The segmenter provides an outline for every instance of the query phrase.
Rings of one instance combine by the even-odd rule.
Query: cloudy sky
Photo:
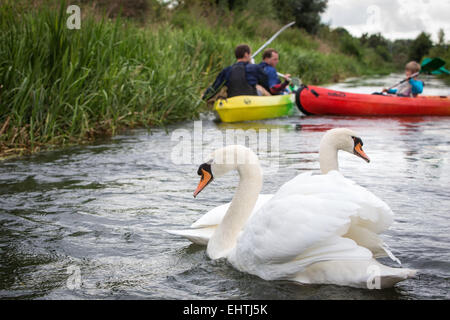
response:
[[[440,28],[444,29],[446,42],[450,42],[450,0],[328,0],[328,6],[326,12],[322,14],[322,22],[329,24],[333,27],[345,27],[352,35],[359,36],[365,32],[371,33],[381,32],[383,36],[390,39],[409,38],[415,38],[421,31],[425,31],[431,34],[433,41],[437,41],[437,33]]]

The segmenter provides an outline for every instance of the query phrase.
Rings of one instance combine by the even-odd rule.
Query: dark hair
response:
[[[245,53],[251,54],[250,53],[251,51],[249,46],[245,44],[241,44],[236,47],[235,52],[236,59],[240,59],[244,57]]]
[[[267,58],[271,58],[273,53],[277,53],[278,55],[278,53],[275,49],[271,48],[266,49],[263,53],[262,58],[263,60]]]

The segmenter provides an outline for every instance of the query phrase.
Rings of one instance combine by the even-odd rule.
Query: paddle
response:
[[[262,46],[251,56],[252,62],[253,64],[254,62],[254,57],[265,48],[280,34],[286,29],[295,24],[295,21],[294,21],[284,26],[277,32]]]
[[[443,74],[450,75],[450,71],[445,68],[446,67],[442,67],[437,70],[431,72],[432,75],[439,75]]]
[[[426,57],[422,63],[420,72],[415,73],[399,82],[387,89],[387,91],[388,91],[409,80],[419,75],[420,73],[425,72],[431,72],[440,68],[444,65],[445,65],[445,61],[439,58],[435,58],[431,59]],[[383,93],[378,92],[374,92],[373,94],[382,95]]]
[[[287,81],[291,82],[294,86],[299,87],[301,86],[301,79],[297,77],[293,77],[287,78],[285,75],[278,72],[277,71],[277,75],[281,77],[286,79]]]
[[[437,57],[437,58],[430,59],[432,58],[425,58],[422,63],[421,66],[421,71],[419,72],[431,72],[436,70],[439,69],[445,65],[445,61],[440,58]]]
[[[294,21],[284,26],[277,32],[262,46],[251,56],[252,62],[253,64],[254,62],[254,57],[266,47],[280,34],[286,29],[295,24],[295,21]],[[293,85],[298,87],[301,85],[301,81],[299,78],[295,77],[289,77],[291,78],[287,78],[287,80],[293,84]],[[282,74],[278,72],[277,71],[278,76],[282,77],[286,79],[286,76]]]
[[[415,77],[419,75],[420,72],[417,72],[399,82],[386,90],[388,91],[407,81],[411,80],[410,79]]]

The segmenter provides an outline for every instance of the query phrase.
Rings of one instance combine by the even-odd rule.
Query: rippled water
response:
[[[450,249],[450,194],[450,118],[417,117],[409,118],[294,117],[237,124],[217,124],[206,114],[201,122],[188,122],[153,131],[135,130],[95,144],[45,152],[25,158],[0,162],[0,297],[7,298],[81,299],[98,298],[215,299],[449,299]],[[211,139],[199,144],[194,139],[201,125],[201,133],[210,137],[224,137],[227,129],[255,130],[258,147],[264,152],[264,133],[269,144],[279,149],[279,154],[260,152],[265,172],[263,193],[273,193],[286,181],[300,173],[311,170],[318,172],[318,144],[325,130],[336,127],[348,127],[357,131],[363,139],[366,152],[372,160],[369,164],[349,154],[340,154],[341,171],[344,175],[370,190],[388,203],[395,213],[395,224],[382,236],[405,266],[420,270],[417,278],[401,282],[391,289],[374,291],[327,285],[299,285],[283,281],[267,281],[236,271],[226,261],[211,261],[205,254],[205,248],[168,234],[163,230],[188,226],[208,210],[231,199],[238,179],[234,173],[214,182],[195,200],[191,195],[198,182],[197,170],[200,152],[212,147]],[[401,76],[352,80],[331,87],[356,92],[372,92],[390,84]],[[436,80],[430,79],[426,88],[429,94],[449,94],[449,89]],[[177,154],[184,133],[184,150],[193,150],[181,165]],[[395,266],[389,260],[381,259],[384,263]]]

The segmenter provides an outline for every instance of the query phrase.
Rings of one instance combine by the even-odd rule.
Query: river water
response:
[[[85,146],[73,147],[0,162],[0,298],[53,299],[378,299],[450,299],[450,284],[450,117],[395,117],[391,118],[303,117],[299,115],[284,118],[228,125],[214,122],[211,114],[204,114],[201,121],[180,123],[165,129],[135,130]],[[225,261],[212,261],[205,255],[205,248],[165,232],[166,229],[187,227],[211,208],[231,200],[238,179],[236,174],[229,174],[211,184],[195,200],[192,195],[198,182],[197,169],[202,160],[202,154],[227,141],[227,133],[235,134],[259,153],[264,169],[263,193],[274,193],[285,181],[304,171],[318,172],[318,144],[325,130],[336,127],[348,127],[359,133],[371,162],[367,163],[349,154],[340,153],[340,164],[342,173],[386,201],[395,213],[395,223],[382,236],[405,267],[419,269],[418,277],[397,284],[394,288],[382,290],[357,289],[330,285],[299,285],[284,281],[268,281],[237,271]],[[386,77],[350,79],[344,83],[328,86],[346,91],[371,93],[400,80],[402,75],[391,75]],[[436,79],[427,79],[426,95],[449,95],[450,89]],[[394,266],[392,261],[382,258],[383,263]]]

